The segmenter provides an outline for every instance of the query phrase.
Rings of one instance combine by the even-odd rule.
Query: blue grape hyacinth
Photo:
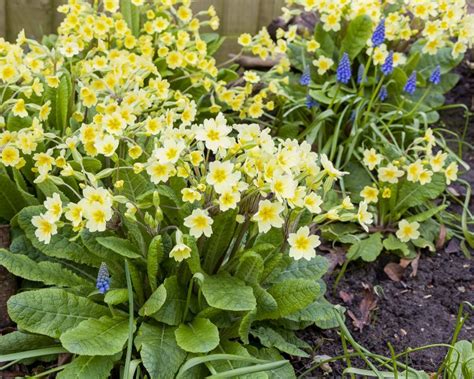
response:
[[[384,43],[385,37],[385,19],[381,19],[381,20],[375,29],[373,33],[372,38],[373,47],[375,47],[379,46]]]
[[[379,98],[381,101],[385,101],[388,97],[388,91],[386,86],[382,86],[379,93]]]
[[[96,287],[101,294],[103,294],[107,292],[110,288],[110,278],[108,268],[106,264],[107,263],[102,262],[98,272],[97,280],[96,283]]]
[[[304,86],[309,86],[311,79],[310,71],[309,67],[306,67],[302,75],[301,76],[300,80],[300,84]]]
[[[429,80],[432,84],[436,85],[440,84],[441,76],[441,70],[439,65],[437,65],[431,74]]]
[[[413,95],[416,89],[416,84],[417,72],[415,71],[414,70],[407,80],[404,89],[405,92],[411,95]]]
[[[351,77],[351,65],[348,54],[347,53],[343,53],[338,66],[337,68],[336,77],[337,81],[342,82],[340,83],[346,84],[350,81]]]
[[[306,100],[306,107],[309,109],[311,109],[317,106],[318,106],[318,102],[309,95],[307,95]]]
[[[366,79],[364,75],[365,73],[365,68],[361,63],[358,68],[357,80],[357,84],[361,84],[362,82],[366,82]]]
[[[392,73],[393,69],[393,51],[390,51],[386,58],[384,63],[381,65],[381,69],[382,73],[386,76]]]

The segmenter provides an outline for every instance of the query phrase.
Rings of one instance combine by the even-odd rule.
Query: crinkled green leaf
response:
[[[327,259],[321,256],[317,256],[308,261],[304,259],[295,260],[288,256],[283,257],[289,264],[284,270],[275,275],[270,276],[266,281],[274,283],[277,282],[281,282],[288,279],[299,279],[297,278],[318,280],[326,273],[329,266]]]
[[[9,354],[24,351],[42,348],[49,347],[57,345],[57,342],[53,339],[49,337],[41,335],[35,334],[31,334],[20,331],[15,331],[10,333],[0,336],[0,355]]]
[[[23,208],[27,206],[28,204],[24,197],[22,196],[22,192],[13,181],[12,182],[6,174],[0,174],[0,217],[6,220],[10,220],[13,216]]]
[[[264,266],[264,262],[262,257],[257,253],[253,251],[247,251],[241,256],[239,260],[239,264],[236,271],[235,276],[240,279],[247,283],[258,283],[263,273]]]
[[[382,241],[382,237],[381,233],[374,233],[367,238],[359,241],[353,244],[348,250],[347,259],[354,260],[360,258],[366,262],[371,262],[375,260],[379,256],[382,251],[383,247]]]
[[[158,379],[173,379],[186,357],[186,352],[181,349],[176,342],[174,333],[176,328],[161,324],[157,326],[145,323],[144,322],[141,326],[135,339],[136,348],[140,351],[140,355],[143,363],[151,378]]]
[[[313,280],[301,279],[289,279],[275,284],[267,291],[275,299],[278,305],[278,309],[276,311],[259,314],[259,319],[277,319],[291,314],[303,309],[313,302],[322,292],[320,284]]]
[[[303,321],[310,321],[315,323],[319,328],[326,329],[337,327],[338,323],[335,314],[334,306],[325,299],[320,299],[301,310],[286,317],[289,321],[290,320],[298,322]]]
[[[24,292],[18,294],[10,298],[8,302],[8,312],[13,321],[17,323],[18,327],[30,332],[41,334],[55,338],[59,338],[64,332],[76,326],[84,320],[98,318],[109,313],[109,310],[105,307],[97,304],[86,298],[75,295],[64,290],[51,288]]]
[[[294,356],[306,357],[310,356],[308,354],[296,346],[289,342],[281,335],[276,331],[269,327],[265,327],[261,326],[251,331],[251,334],[259,339],[263,346],[268,347],[274,347],[281,351]]]
[[[25,255],[18,254],[14,254],[4,249],[0,249],[0,265],[6,268],[8,271],[17,276],[28,280],[41,282],[47,285],[54,285],[64,287],[73,287],[77,286],[92,287],[93,283],[79,276],[73,272],[63,267],[61,264],[47,261],[36,262]]]
[[[184,350],[193,353],[206,353],[217,347],[219,343],[219,330],[210,320],[202,318],[195,318],[190,324],[181,324],[175,331],[176,343]]]
[[[405,256],[409,255],[409,249],[407,244],[401,241],[396,237],[392,234],[390,234],[383,242],[383,246],[386,250],[393,251],[401,251]]]
[[[149,283],[152,291],[155,291],[157,287],[157,276],[159,267],[159,263],[160,263],[164,256],[164,250],[162,240],[162,236],[157,234],[152,240],[148,248],[147,259],[147,271]]]
[[[166,301],[157,313],[153,314],[153,318],[168,325],[179,325],[183,318],[186,302],[187,293],[185,288],[178,283],[176,276],[172,276],[164,280],[164,285],[166,289],[166,295],[167,293]]]
[[[56,378],[59,379],[106,379],[110,377],[110,373],[114,365],[116,357],[112,356],[78,356],[69,364],[66,367],[63,371],[59,372]]]
[[[341,51],[347,53],[352,61],[359,54],[366,45],[367,41],[372,35],[372,22],[370,17],[366,15],[361,15],[351,20],[346,32],[346,33],[342,42]]]
[[[256,300],[251,287],[247,286],[244,282],[237,278],[222,274],[212,276],[207,276],[202,285],[202,292],[207,301],[210,306],[220,309],[232,311],[246,311],[254,309],[256,306]]]
[[[167,292],[165,286],[162,284],[156,289],[142,307],[138,313],[142,316],[149,316],[159,311],[165,302],[167,297]]]
[[[121,351],[127,341],[129,333],[128,318],[122,317],[114,317],[104,316],[98,319],[90,319],[83,321],[75,327],[64,332],[60,338],[63,347],[72,353],[82,355],[100,356],[107,355],[112,355]]]
[[[399,188],[397,201],[396,210],[401,211],[408,208],[419,205],[423,205],[428,200],[436,199],[444,190],[446,188],[444,175],[437,173],[435,173],[432,178],[431,182],[421,186],[419,183],[414,183],[407,180],[403,181]]]
[[[113,252],[127,258],[134,259],[140,258],[141,256],[135,248],[132,243],[127,240],[113,236],[107,237],[98,237],[97,242],[101,245]]]

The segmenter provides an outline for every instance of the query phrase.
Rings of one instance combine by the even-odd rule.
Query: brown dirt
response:
[[[364,285],[376,286],[381,296],[376,296],[377,303],[369,323],[360,331],[354,326],[351,318],[346,313],[346,324],[354,338],[371,352],[389,356],[390,352],[387,343],[391,343],[397,353],[413,348],[436,343],[449,343],[456,323],[456,317],[460,303],[466,301],[474,304],[474,262],[466,258],[459,248],[459,241],[453,240],[442,250],[434,254],[424,252],[420,258],[416,277],[410,276],[413,271],[412,267],[407,268],[400,283],[390,280],[383,270],[393,257],[384,257],[372,264],[352,264],[339,284],[335,295],[328,291],[328,299],[335,304],[341,304],[358,319],[361,315],[359,306],[364,296]],[[344,353],[339,336],[335,330],[323,331],[316,328],[307,328],[300,336],[314,347],[313,356],[326,355],[334,357]],[[464,103],[472,113],[474,109],[474,70],[465,61],[456,71],[463,76],[458,84],[447,97],[447,104]],[[446,348],[433,348],[410,354],[408,363],[414,368],[432,372],[436,371],[446,354]],[[464,111],[457,109],[442,112],[441,125],[462,135],[465,119]],[[459,339],[474,340],[474,313],[459,335]],[[301,373],[312,366],[312,359],[296,359],[291,360],[297,372]],[[474,144],[474,115],[471,115],[465,141]],[[340,376],[346,366],[341,362],[329,364],[332,370],[329,376]],[[466,146],[463,151],[463,159],[474,168],[474,151]],[[463,173],[462,177],[474,186],[474,169]],[[319,378],[323,376],[324,372],[318,369],[305,376]],[[337,271],[328,279],[328,288],[331,290]],[[353,365],[361,367],[361,361],[353,360]],[[474,202],[471,197],[470,208],[474,212]],[[455,187],[463,196],[465,191],[459,187]]]

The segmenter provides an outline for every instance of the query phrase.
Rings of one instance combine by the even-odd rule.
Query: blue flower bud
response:
[[[393,51],[390,51],[386,58],[385,62],[381,65],[381,69],[382,73],[386,76],[392,73],[393,69]]]
[[[416,84],[417,72],[415,71],[414,70],[407,80],[404,89],[405,92],[411,95],[413,95],[416,89]]]
[[[385,101],[388,97],[388,92],[386,86],[382,86],[379,93],[379,98],[381,101]]]
[[[368,79],[364,76],[365,72],[365,68],[361,63],[358,68],[357,80],[357,84],[361,84],[363,82],[365,83],[367,80]]]
[[[306,67],[300,79],[300,84],[304,86],[309,86],[311,80],[310,71],[309,67]]]
[[[319,105],[318,102],[309,95],[307,95],[306,100],[306,106],[308,109],[312,109],[312,108],[317,106]]]
[[[343,53],[342,58],[341,58],[337,69],[336,76],[337,81],[342,82],[340,83],[346,84],[350,81],[351,75],[351,65],[348,54],[347,53]]]
[[[385,37],[385,19],[381,19],[379,23],[375,29],[373,33],[372,38],[373,47],[375,47],[379,46],[384,43]]]
[[[96,283],[96,287],[99,291],[102,294],[106,293],[110,288],[110,278],[108,268],[106,264],[107,263],[102,262],[98,272],[97,280]]]
[[[441,72],[440,67],[441,66],[437,65],[431,74],[429,80],[432,84],[437,85],[440,83],[441,77]]]

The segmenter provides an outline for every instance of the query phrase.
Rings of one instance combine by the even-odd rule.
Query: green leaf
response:
[[[123,239],[113,236],[107,237],[98,237],[97,240],[98,243],[111,251],[120,255],[127,258],[134,259],[141,258],[141,256],[135,248],[132,243],[127,240]]]
[[[334,52],[336,47],[334,42],[331,36],[330,32],[325,31],[321,22],[319,22],[316,24],[314,36],[316,41],[320,44],[320,48],[326,57],[333,58]]]
[[[70,77],[68,72],[66,70],[61,77],[59,85],[56,91],[56,110],[55,108],[56,116],[56,125],[58,129],[65,130],[68,126],[69,104],[71,98],[72,90],[72,86]]]
[[[250,331],[252,323],[256,320],[256,315],[257,313],[255,309],[251,311],[250,311],[243,316],[240,324],[239,325],[238,333],[240,338],[245,344],[249,344],[249,338],[248,338]]]
[[[127,340],[129,335],[128,318],[122,317],[114,317],[104,316],[99,319],[90,319],[83,321],[78,325],[62,334],[60,338],[63,347],[72,353],[83,355],[92,355],[96,356],[111,355],[121,352]]]
[[[465,340],[461,340],[456,343],[447,363],[447,370],[449,370],[451,378],[465,378],[474,377],[474,342]]]
[[[382,233],[374,233],[367,238],[359,241],[353,244],[349,249],[347,255],[347,259],[354,260],[360,258],[366,262],[372,262],[379,256],[382,251],[383,247],[382,240]]]
[[[165,279],[164,284],[166,290],[167,296],[165,304],[161,307],[159,311],[153,315],[153,318],[168,325],[178,325],[182,321],[184,312],[186,305],[186,298],[187,296],[185,288],[179,284],[176,276],[172,276]]]
[[[279,272],[275,275],[272,275],[266,280],[271,283],[281,282],[290,279],[300,279],[298,278],[317,280],[321,278],[327,271],[329,267],[329,264],[327,259],[321,256],[317,256],[308,261],[304,259],[295,260],[287,256],[283,258],[291,263],[283,270]]]
[[[184,244],[191,248],[191,255],[186,261],[189,267],[192,274],[201,273],[203,272],[201,265],[200,257],[199,252],[197,245],[196,240],[193,236],[188,235],[184,235],[183,240]]]
[[[22,192],[12,180],[5,174],[0,174],[0,218],[7,220],[9,220],[23,208],[29,205],[28,204],[22,195]]]
[[[209,305],[215,308],[232,311],[246,311],[254,309],[256,306],[256,300],[251,287],[246,286],[244,282],[237,278],[222,274],[214,276],[207,276],[202,285],[202,292]]]
[[[335,314],[334,305],[333,305],[323,298],[321,298],[304,309],[285,317],[289,320],[297,322],[306,321],[314,322],[319,328],[324,329],[328,329],[337,327],[338,323]]]
[[[115,363],[116,357],[112,356],[78,356],[69,364],[66,367],[63,371],[59,372],[56,378],[59,379],[106,379],[110,377],[110,373]]]
[[[395,209],[400,212],[405,209],[415,206],[422,205],[427,201],[437,198],[444,190],[446,188],[444,175],[437,173],[435,173],[432,178],[431,182],[421,186],[419,183],[415,183],[404,180],[401,184],[398,193],[397,205]]]
[[[409,222],[423,222],[433,217],[433,216],[447,208],[448,204],[441,204],[440,206],[436,207],[430,207],[427,211],[411,216],[405,219]]]
[[[35,235],[35,228],[31,222],[32,217],[40,214],[43,210],[43,206],[34,206],[22,209],[18,215],[18,223],[25,233],[35,248],[39,250],[47,256],[69,260],[79,263],[81,263],[95,267],[99,267],[102,261],[94,255],[90,254],[82,245],[76,241],[70,241],[69,239],[73,237],[71,230],[65,227],[61,231],[61,232],[52,237],[49,244],[45,244],[39,241]]]
[[[259,319],[263,319],[267,318],[274,319],[287,316],[305,308],[315,300],[322,292],[321,285],[313,280],[299,279],[290,279],[274,284],[268,291],[276,301],[278,305],[278,311],[268,313],[261,316],[259,314]]]
[[[177,345],[175,337],[175,328],[166,326],[162,324],[158,326],[143,323],[141,326],[135,339],[136,348],[140,351],[140,355],[143,363],[151,378],[158,379],[174,379],[177,372],[184,361],[187,354]]]
[[[128,301],[128,290],[124,288],[120,289],[113,289],[108,291],[105,295],[104,299],[105,303],[109,304],[110,305],[116,305],[124,303]]]
[[[54,285],[64,287],[73,287],[77,286],[92,287],[92,282],[89,281],[79,276],[73,272],[64,268],[61,264],[47,261],[36,262],[25,255],[18,254],[14,254],[4,249],[0,249],[0,265],[4,267],[14,275],[28,280],[41,282],[47,285]]]
[[[166,287],[162,284],[156,289],[142,307],[138,313],[142,316],[149,316],[159,311],[165,302],[167,297]]]
[[[25,117],[23,118],[18,116],[14,116],[11,112],[8,114],[6,126],[7,130],[12,131],[18,131],[22,129],[30,127],[32,124],[32,118],[30,117]]]
[[[262,327],[252,330],[251,334],[258,338],[263,346],[268,347],[274,347],[281,351],[294,356],[309,357],[309,355],[305,352],[293,344],[287,341],[288,340],[273,329],[269,327]]]
[[[21,331],[16,331],[0,336],[0,355],[9,354],[24,351],[42,348],[49,347],[53,346],[57,344],[53,339],[42,335],[33,334],[29,334]]]
[[[350,174],[344,177],[344,183],[345,189],[351,193],[351,199],[356,202],[359,202],[363,200],[360,193],[365,186],[370,186],[373,184],[372,180],[365,167],[363,167],[359,162],[351,161],[343,168]]]
[[[17,323],[18,327],[30,332],[41,334],[55,338],[59,338],[64,332],[76,326],[80,323],[85,320],[101,317],[109,313],[107,308],[97,304],[86,298],[75,295],[64,290],[50,288],[24,292],[15,295],[8,300],[8,312],[13,321]]]
[[[193,353],[206,353],[217,347],[219,343],[219,333],[218,329],[210,320],[202,318],[196,318],[189,324],[182,324],[176,329],[175,334],[177,344],[184,350]]]
[[[230,210],[219,214],[214,218],[214,222],[212,226],[213,232],[211,236],[208,240],[204,249],[205,253],[204,260],[204,267],[207,273],[215,272],[216,266],[225,254],[233,237],[236,221],[235,219],[237,212],[236,210]]]
[[[370,17],[366,15],[360,15],[351,21],[347,29],[347,31],[342,42],[341,51],[346,52],[349,56],[351,60],[355,59],[362,50],[366,45],[367,41],[371,36],[372,32],[372,22]]]
[[[126,169],[122,169],[118,171],[118,179],[124,181],[124,185],[120,193],[125,196],[130,200],[136,203],[138,198],[143,194],[150,190],[153,190],[154,188],[153,184],[142,175],[144,174],[135,174],[132,170]],[[127,166],[127,162],[121,161],[121,165]]]
[[[269,294],[268,291],[263,288],[260,285],[256,284],[252,287],[257,301],[257,305],[258,315],[274,312],[278,309],[278,304],[271,294]]]
[[[162,236],[157,234],[152,240],[150,244],[148,249],[147,260],[147,273],[150,286],[153,292],[157,287],[157,276],[159,267],[159,263],[160,263],[164,256],[164,252],[162,240]]]
[[[392,234],[390,234],[383,242],[383,246],[386,250],[393,251],[398,251],[402,252],[403,255],[408,256],[410,252],[407,244],[403,242],[402,242],[396,237]]]
[[[266,348],[258,349],[252,346],[247,348],[251,355],[257,358],[268,360],[272,362],[280,361],[284,359],[281,355],[276,349],[272,348]],[[289,362],[284,365],[280,367],[273,369],[266,370],[265,372],[268,376],[269,379],[292,379],[296,377],[294,370],[291,364]]]
[[[239,264],[236,270],[235,276],[240,279],[247,283],[255,284],[259,282],[261,277],[263,273],[264,265],[263,259],[260,255],[253,251],[248,251],[241,256],[239,260]]]

